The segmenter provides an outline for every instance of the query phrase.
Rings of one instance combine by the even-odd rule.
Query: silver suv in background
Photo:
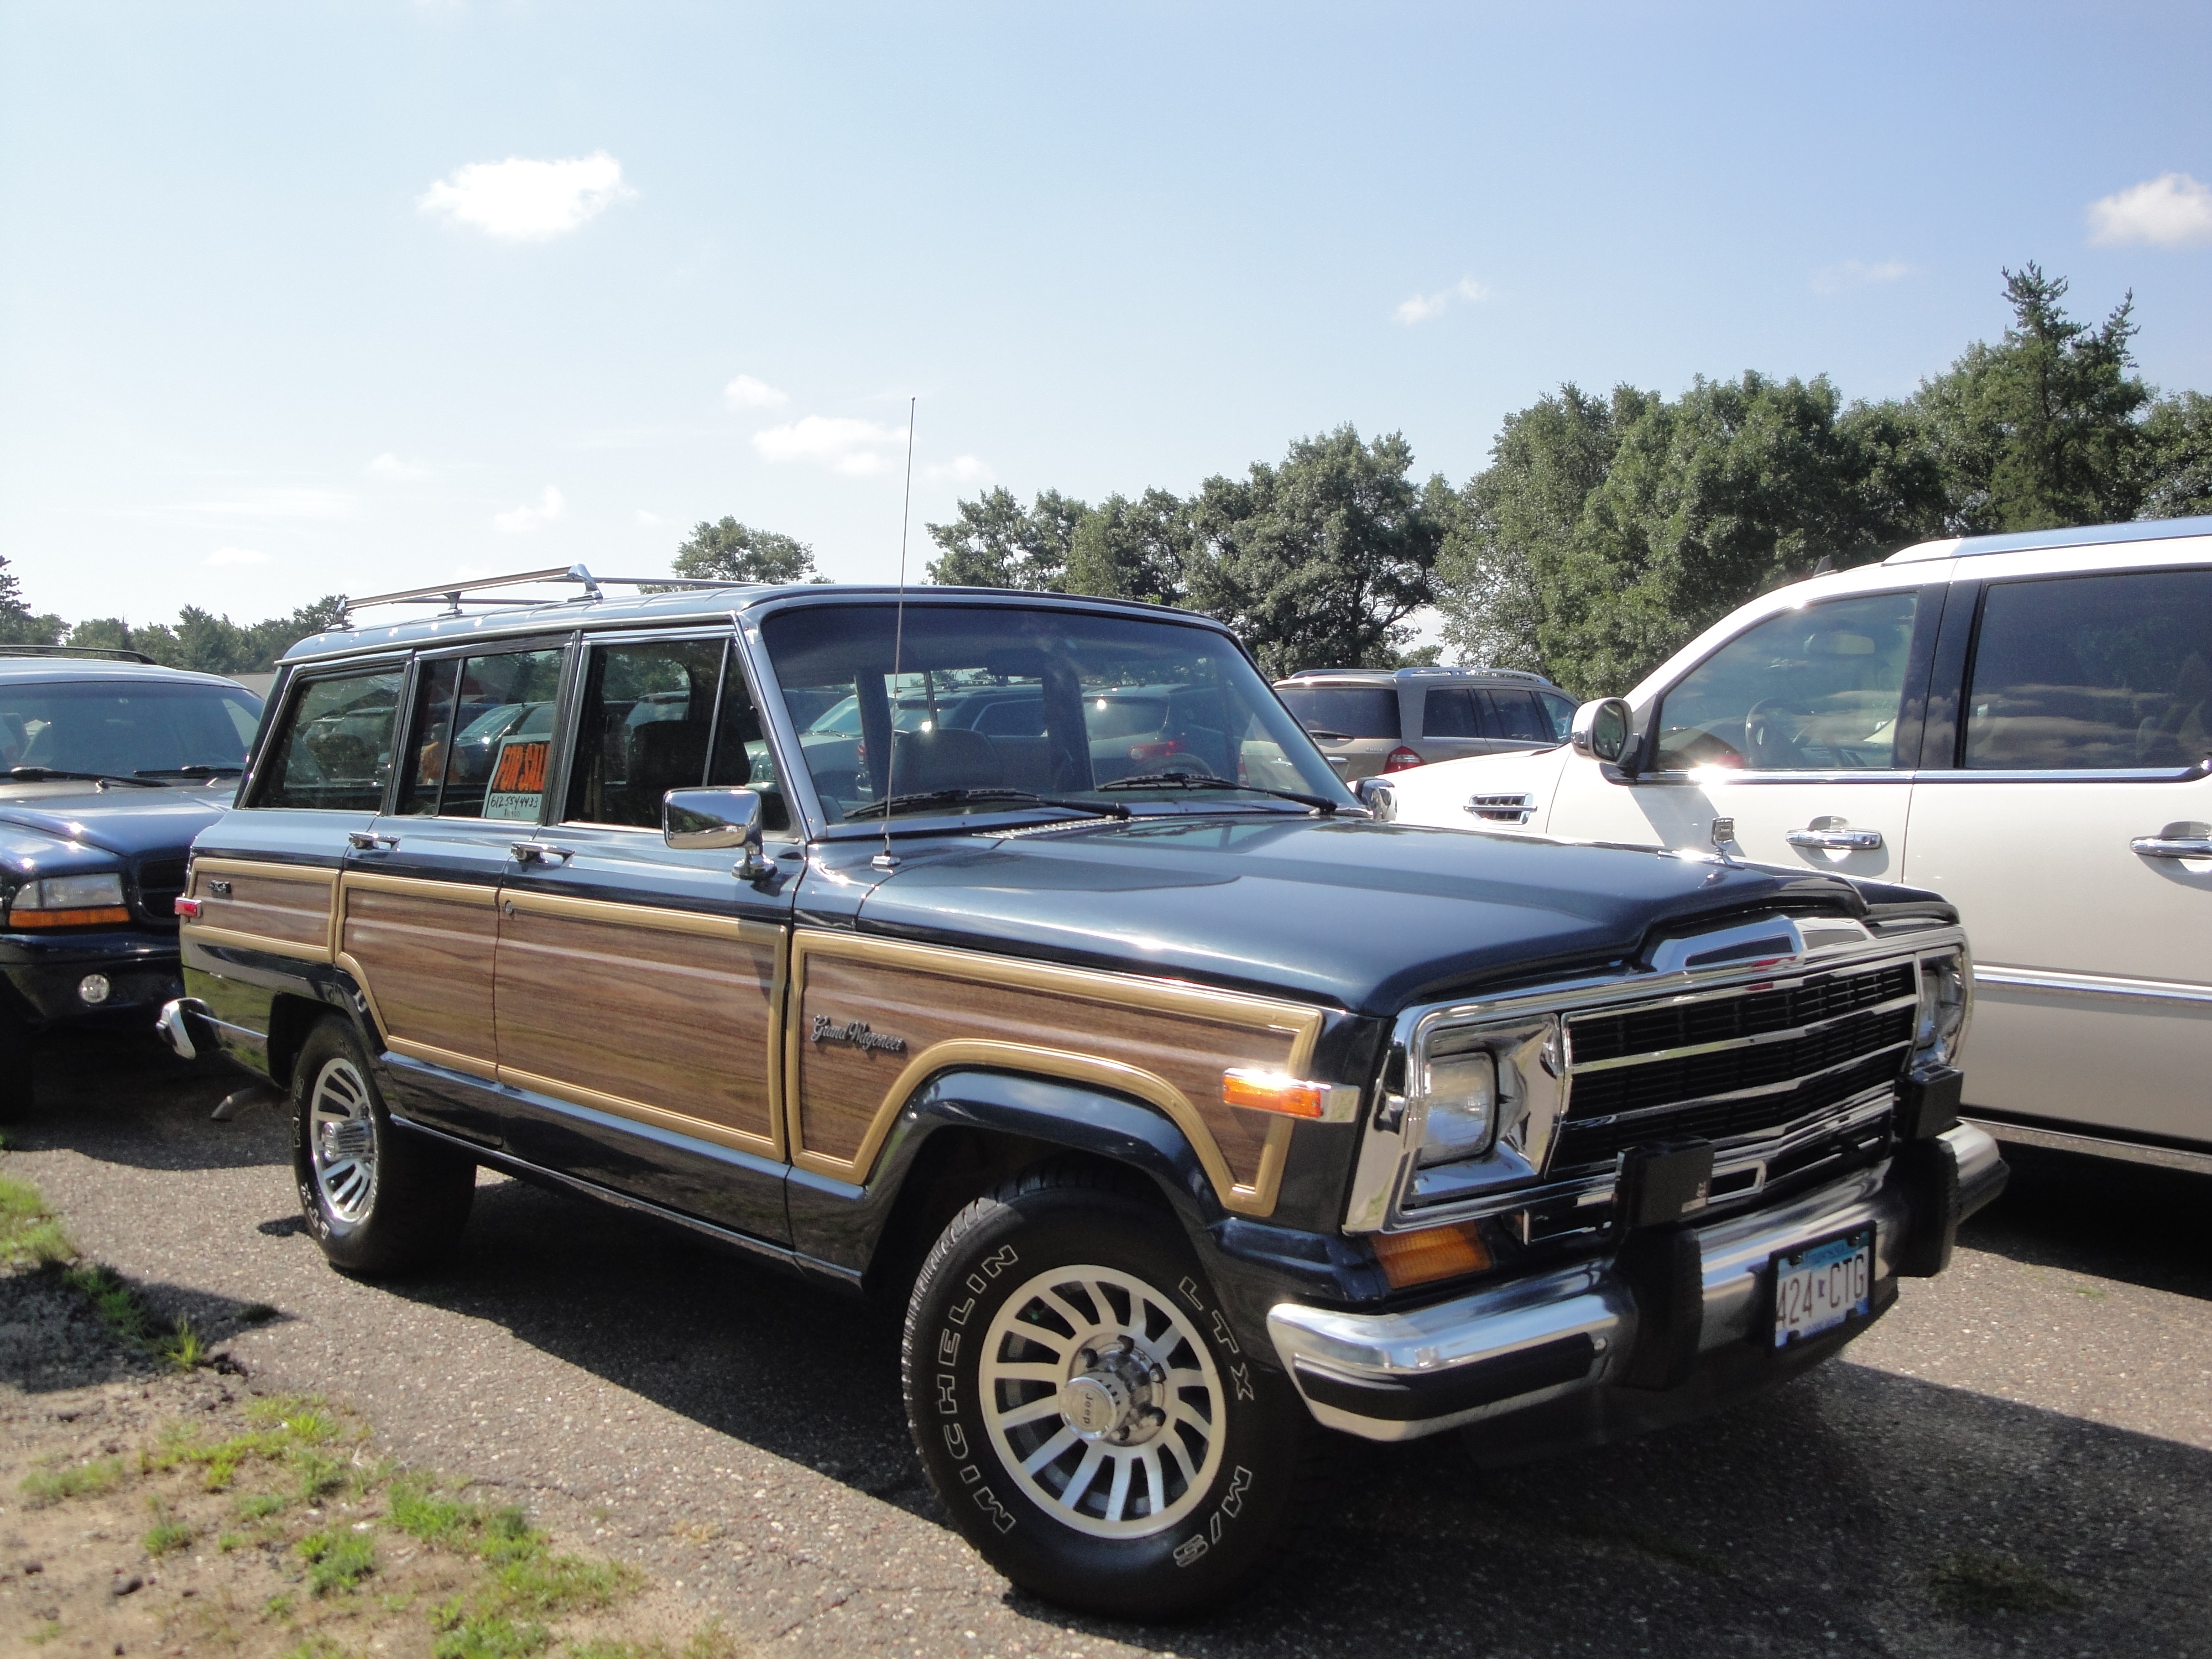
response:
[[[1275,690],[1340,776],[1350,779],[1402,771],[1432,762],[1555,747],[1568,737],[1576,704],[1551,681],[1534,672],[1501,668],[1422,666],[1395,670],[1304,670],[1275,684]]]

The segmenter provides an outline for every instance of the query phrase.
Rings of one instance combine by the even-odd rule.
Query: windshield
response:
[[[1007,811],[1008,799],[945,799],[945,792],[1012,791],[1089,800],[1112,812],[1152,799],[1275,808],[1270,789],[1353,805],[1342,784],[1234,643],[1210,629],[1172,623],[1015,607],[924,605],[908,608],[894,684],[894,606],[820,605],[779,612],[763,623],[763,636],[789,706],[821,711],[801,729],[800,747],[825,812],[834,820],[890,816]]]
[[[20,768],[109,776],[185,779],[211,772],[228,774],[240,770],[261,715],[261,701],[243,688],[185,684],[137,684],[88,681],[0,684],[0,772]]]

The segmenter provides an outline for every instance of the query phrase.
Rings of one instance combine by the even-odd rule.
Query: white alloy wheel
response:
[[[1011,1293],[988,1329],[978,1369],[983,1416],[999,1457],[1044,1513],[1078,1532],[1103,1538],[1134,1539],[1155,1534],[1183,1521],[1211,1491],[1222,1458],[1226,1405],[1221,1377],[1200,1330],[1170,1297],[1132,1273],[1103,1266],[1073,1265],[1041,1273]]]
[[[321,1200],[334,1218],[348,1224],[358,1224],[374,1207],[377,1185],[377,1142],[368,1084],[351,1060],[341,1055],[327,1060],[314,1078],[310,1097],[308,1152]]]

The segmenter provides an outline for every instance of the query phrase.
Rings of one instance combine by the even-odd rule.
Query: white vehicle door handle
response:
[[[2136,837],[2130,841],[2131,850],[2142,856],[2171,859],[2212,859],[2212,839],[2170,837],[2161,835]]]
[[[522,841],[511,844],[511,853],[517,861],[525,865],[564,863],[574,856],[574,849],[546,842],[530,841]]]
[[[1784,839],[1791,846],[1802,848],[1863,851],[1881,849],[1884,844],[1881,832],[1872,830],[1821,829],[1805,828],[1787,831]]]

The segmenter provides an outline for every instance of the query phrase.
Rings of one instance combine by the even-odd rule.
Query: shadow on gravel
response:
[[[74,1035],[43,1043],[36,1056],[36,1103],[4,1126],[9,1144],[30,1152],[67,1148],[99,1161],[152,1170],[179,1170],[252,1167],[289,1161],[288,1127],[281,1109],[264,1104],[252,1106],[227,1125],[207,1121],[216,1105],[249,1079],[221,1060],[180,1061],[151,1036]]]
[[[2203,1223],[2212,1203],[2212,1176],[2039,1148],[2007,1145],[2002,1152],[2013,1172],[2004,1195],[1962,1229],[1962,1243],[2027,1264],[2085,1273],[2202,1299],[2212,1299],[2212,1232]]]
[[[1021,1611],[1060,1625],[1183,1655],[1550,1653],[1554,1650],[1704,1654],[1729,1642],[1758,1651],[1952,1654],[2021,1643],[2065,1653],[2197,1650],[2203,1595],[2194,1564],[2212,1529],[2212,1453],[1843,1362],[1744,1410],[1652,1437],[1517,1470],[1477,1472],[1448,1440],[1387,1448],[1346,1443],[1335,1498],[1287,1571],[1244,1607],[1205,1624],[1163,1632],[1078,1620],[1017,1595]],[[518,1338],[711,1428],[931,1518],[942,1518],[919,1478],[898,1400],[896,1324],[883,1311],[781,1277],[747,1258],[570,1196],[507,1182],[482,1188],[461,1256],[446,1274],[396,1292],[504,1326]]]

